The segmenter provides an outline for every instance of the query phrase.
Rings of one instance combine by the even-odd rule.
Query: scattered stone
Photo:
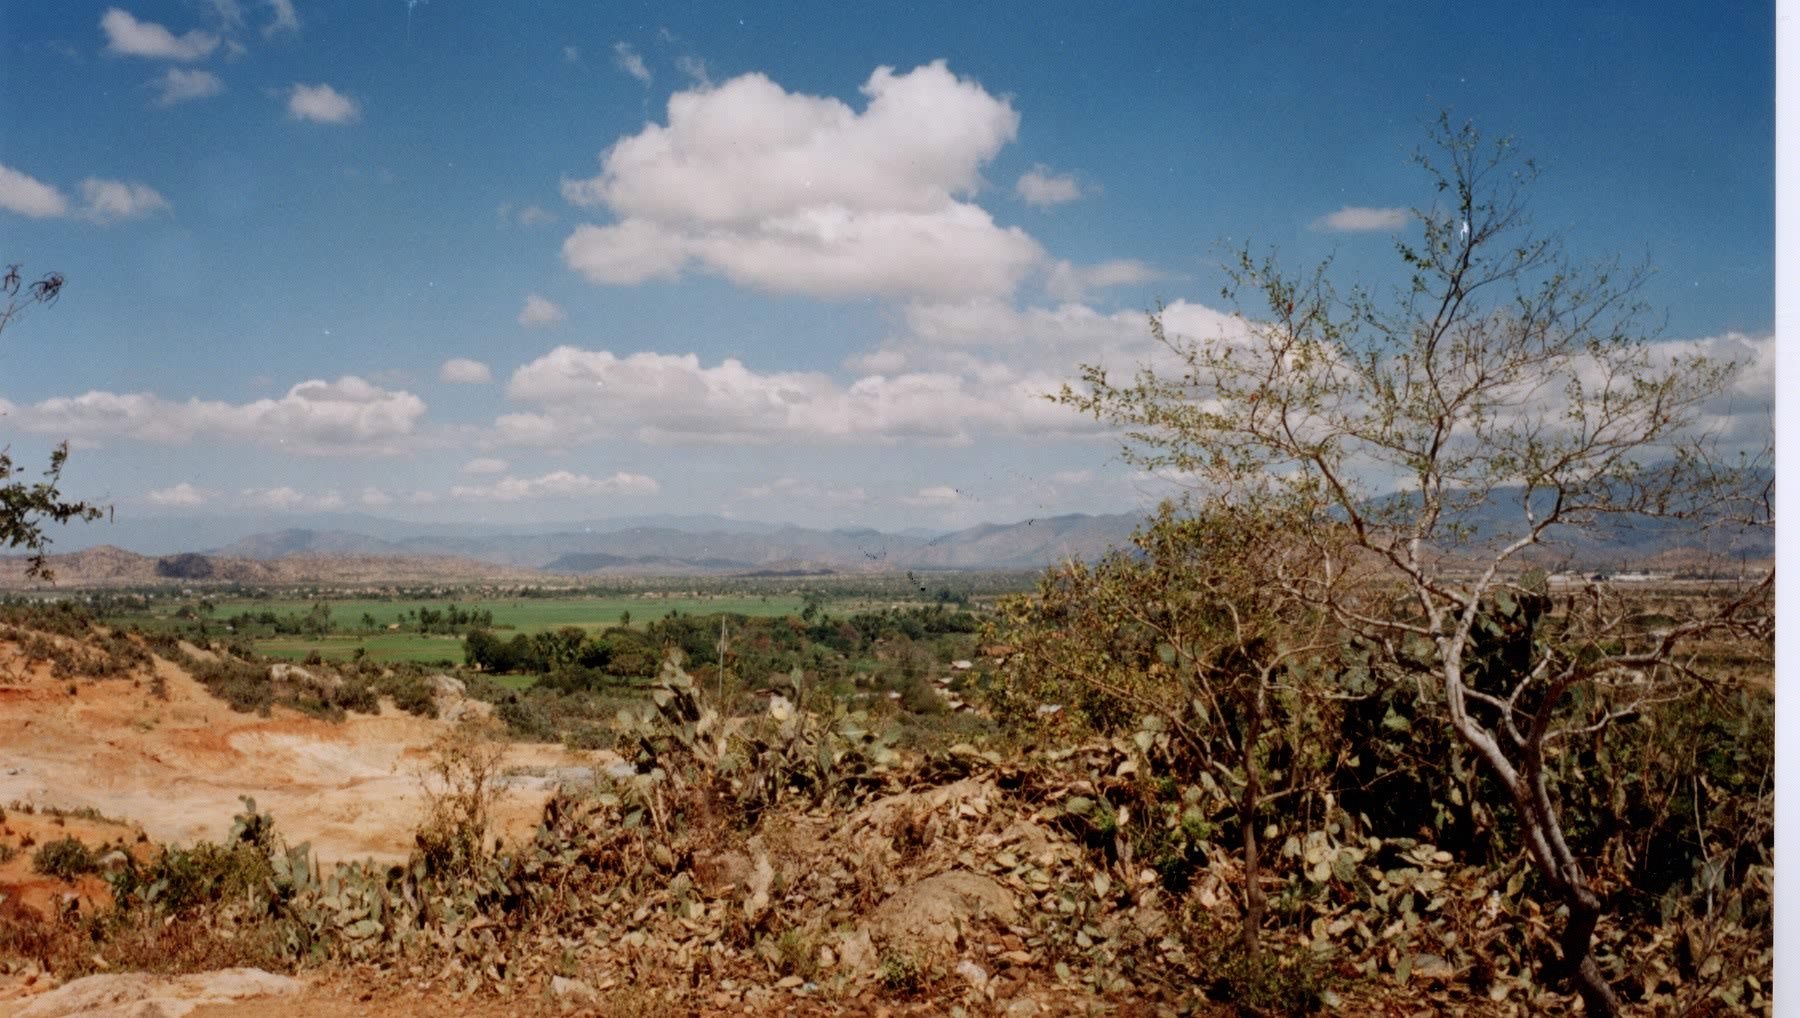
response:
[[[574,1003],[592,1003],[598,1001],[598,994],[594,987],[582,980],[560,976],[553,976],[551,982],[551,993],[556,999]]]
[[[143,973],[101,974],[76,980],[40,996],[15,1014],[15,1018],[182,1018],[200,1006],[263,997],[291,996],[300,993],[306,985],[303,981],[253,968],[241,968],[161,978]]]

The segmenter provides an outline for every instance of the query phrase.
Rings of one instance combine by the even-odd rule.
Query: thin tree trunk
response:
[[[1260,863],[1256,824],[1256,815],[1260,797],[1260,769],[1256,760],[1256,748],[1266,708],[1264,687],[1259,681],[1243,745],[1243,753],[1246,781],[1240,806],[1245,862],[1245,885],[1244,945],[1247,956],[1254,960],[1260,953],[1260,929],[1266,909],[1266,896],[1260,882]]]

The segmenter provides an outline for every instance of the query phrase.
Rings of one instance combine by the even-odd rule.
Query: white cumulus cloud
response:
[[[380,488],[372,486],[363,487],[358,499],[363,505],[373,507],[387,506],[395,500]]]
[[[0,208],[32,218],[56,218],[68,213],[68,202],[64,195],[56,188],[24,173],[0,164]]]
[[[465,499],[510,502],[556,497],[589,497],[619,495],[654,495],[660,490],[659,482],[645,475],[621,471],[608,478],[594,478],[560,469],[534,479],[505,478],[487,486],[456,486],[451,489],[452,496]]]
[[[360,115],[359,105],[352,99],[340,93],[328,84],[322,83],[315,85],[296,83],[290,87],[287,107],[289,116],[294,119],[326,124],[340,124],[355,121]]]
[[[1347,206],[1313,221],[1310,228],[1321,231],[1350,232],[1390,232],[1403,229],[1413,216],[1409,209],[1401,208],[1383,208]]]
[[[598,177],[563,181],[564,198],[581,207],[607,209],[616,219],[611,225],[582,224],[564,241],[565,263],[595,282],[621,284],[675,278],[690,267],[717,274],[743,286],[818,296],[891,295],[966,296],[1007,293],[1044,258],[1040,246],[1020,229],[999,227],[984,209],[966,200],[981,185],[980,168],[1016,136],[1019,119],[1009,102],[954,74],[941,61],[903,73],[879,67],[861,88],[868,101],[862,112],[835,98],[791,93],[759,73],[678,92],[669,99],[667,121],[621,139],[604,153]]]
[[[166,400],[150,393],[120,394],[95,390],[76,397],[56,397],[23,408],[0,403],[18,425],[30,431],[94,441],[111,437],[177,446],[202,441],[246,441],[283,448],[302,455],[385,454],[404,450],[426,408],[424,402],[409,392],[384,390],[353,375],[331,382],[312,380],[296,384],[283,397],[236,404],[192,398],[184,402]]]
[[[116,7],[107,9],[99,24],[107,39],[107,51],[117,54],[188,62],[202,59],[210,55],[221,43],[219,36],[195,30],[178,37],[162,25],[138,20],[125,10]]]
[[[475,474],[491,474],[504,473],[510,467],[505,459],[491,458],[477,458],[465,463],[461,468],[464,473]]]
[[[153,79],[151,85],[158,91],[157,104],[164,107],[219,94],[224,90],[224,82],[216,75],[205,70],[170,67],[161,78]]]
[[[545,327],[557,324],[567,319],[567,314],[564,309],[552,301],[535,293],[527,294],[524,305],[517,318],[518,324],[523,327]]]
[[[146,497],[151,504],[161,507],[190,508],[205,504],[217,496],[217,492],[198,487],[188,482],[181,482],[171,487],[149,492]]]
[[[819,372],[759,373],[733,358],[705,368],[696,356],[639,352],[621,358],[610,352],[561,346],[515,371],[507,389],[510,398],[538,406],[536,411],[504,415],[496,421],[496,440],[508,444],[560,447],[628,435],[650,443],[715,444],[890,444],[967,445],[979,434],[1049,435],[1084,430],[1080,418],[1042,398],[1060,385],[1060,377],[1016,374],[998,364],[984,375],[946,371],[866,376],[844,385]]]
[[[492,381],[491,371],[485,363],[467,358],[455,358],[445,362],[441,367],[439,373],[440,381],[456,384],[484,384]]]
[[[1054,173],[1046,166],[1040,164],[1020,177],[1015,186],[1015,194],[1030,205],[1046,208],[1077,200],[1081,195],[1081,190],[1075,178],[1071,175]]]
[[[84,203],[83,216],[95,222],[104,224],[123,220],[141,218],[156,212],[169,209],[169,203],[161,194],[144,184],[87,177],[81,184]]]

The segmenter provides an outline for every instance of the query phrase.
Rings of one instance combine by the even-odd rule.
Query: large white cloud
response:
[[[184,402],[169,401],[150,393],[120,394],[94,390],[80,396],[51,398],[29,406],[15,406],[0,399],[0,408],[16,425],[33,432],[93,441],[112,438],[178,445],[202,441],[249,441],[283,448],[305,455],[397,453],[407,447],[426,408],[422,400],[409,392],[385,390],[352,375],[331,382],[312,380],[295,385],[283,397],[236,404],[192,398]]]
[[[1007,293],[1045,257],[1040,246],[1020,229],[1002,227],[968,198],[981,186],[980,168],[1016,136],[1019,120],[1010,103],[955,75],[941,61],[903,73],[879,67],[861,88],[869,103],[861,113],[836,98],[791,93],[759,73],[675,93],[668,102],[668,124],[651,124],[605,151],[598,177],[564,181],[563,195],[575,205],[609,210],[617,220],[611,225],[582,224],[567,238],[562,252],[567,265],[597,282],[623,284],[676,277],[692,266],[758,289],[832,297],[870,294],[951,297]]]
[[[209,56],[221,43],[219,36],[195,30],[178,37],[160,24],[138,20],[125,10],[114,7],[107,10],[99,24],[107,38],[107,51],[117,54],[181,61],[195,61]]]
[[[1081,419],[1043,398],[1060,380],[1040,374],[1022,375],[995,363],[987,373],[929,372],[866,376],[844,386],[821,372],[758,373],[733,358],[708,368],[695,356],[639,352],[625,357],[563,345],[517,370],[507,387],[510,398],[539,407],[535,412],[509,414],[496,421],[496,436],[501,443],[560,447],[624,435],[655,443],[714,444],[913,443],[963,445],[984,434],[1055,435],[1086,430]]]

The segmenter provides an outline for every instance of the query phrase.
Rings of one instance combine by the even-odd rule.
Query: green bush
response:
[[[33,869],[40,873],[65,880],[72,880],[83,874],[94,872],[97,867],[92,852],[75,836],[70,835],[45,844],[33,855]]]
[[[189,656],[184,663],[192,675],[216,697],[223,700],[237,711],[267,713],[274,702],[274,692],[267,666],[248,662],[228,655],[210,661]]]

